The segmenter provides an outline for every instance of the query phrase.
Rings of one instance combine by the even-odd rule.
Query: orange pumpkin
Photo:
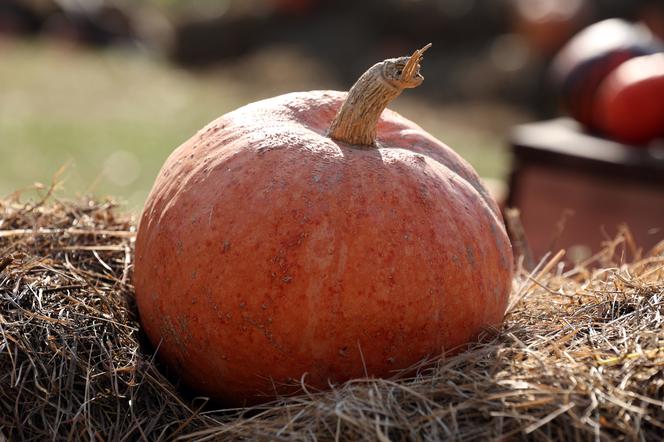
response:
[[[232,405],[251,404],[294,391],[302,378],[308,386],[322,388],[348,379],[367,375],[384,377],[444,351],[454,351],[477,337],[484,328],[501,324],[511,283],[513,257],[500,213],[470,165],[455,152],[410,121],[383,108],[404,89],[420,85],[419,50],[410,57],[388,59],[371,67],[348,92],[322,91],[293,93],[251,104],[218,118],[172,153],[161,170],[143,211],[136,242],[135,289],[142,324],[162,360],[190,387]]]
[[[597,120],[597,125],[605,135],[616,140],[628,143],[645,145],[651,141],[660,137],[664,138],[664,53],[656,54],[632,58],[615,69],[600,85],[595,106],[595,113]]]
[[[596,129],[595,103],[598,87],[611,71],[626,61],[634,57],[655,53],[664,49],[663,44],[644,27],[630,23],[620,19],[613,18],[598,22],[586,28],[573,37],[554,58],[552,65],[552,77],[559,93],[561,104],[570,115],[589,128]]]

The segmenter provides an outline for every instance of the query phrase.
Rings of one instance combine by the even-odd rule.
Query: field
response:
[[[37,42],[0,41],[0,150],[4,159],[0,164],[0,195],[6,195],[40,182],[48,185],[59,170],[60,196],[91,194],[102,196],[110,194],[120,199],[131,212],[140,208],[163,161],[172,150],[212,119],[233,109],[256,100],[292,91],[316,89],[346,89],[349,85],[340,84],[315,61],[286,48],[269,49],[245,59],[203,72],[183,71],[165,61],[146,54],[118,49],[99,52]],[[495,103],[431,103],[414,94],[405,93],[392,107],[459,151],[483,176],[504,179],[510,166],[505,147],[505,134],[510,125],[525,118],[509,106]]]

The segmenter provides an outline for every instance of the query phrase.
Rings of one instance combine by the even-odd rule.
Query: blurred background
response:
[[[592,23],[611,17],[645,23],[654,33],[664,37],[664,14],[661,0],[105,0],[0,0],[0,192],[3,196],[40,182],[48,185],[56,174],[62,188],[58,195],[110,194],[126,202],[129,210],[138,212],[166,155],[205,124],[220,115],[252,101],[292,91],[318,89],[346,90],[367,67],[385,58],[408,54],[429,42],[434,43],[423,64],[424,85],[401,96],[390,106],[457,150],[487,179],[497,197],[503,200],[513,167],[507,137],[513,125],[556,117],[560,112],[549,74],[552,58],[575,33]]]

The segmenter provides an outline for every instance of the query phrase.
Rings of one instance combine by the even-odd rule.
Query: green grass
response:
[[[140,207],[163,161],[171,151],[211,119],[242,104],[240,98],[219,87],[162,63],[134,54],[115,52],[92,53],[35,44],[5,44],[0,51],[0,149],[4,158],[0,166],[0,191],[3,195],[28,186],[35,182],[50,182],[52,176],[62,165],[68,165],[63,183],[66,195],[91,192],[101,195],[110,194],[128,202],[131,208]]]
[[[293,54],[274,53],[249,59],[204,75],[183,71],[167,63],[140,54],[117,51],[92,52],[38,43],[0,42],[0,194],[5,195],[30,186],[36,182],[49,183],[56,171],[65,166],[62,196],[93,193],[98,196],[111,195],[127,203],[130,211],[140,208],[162,163],[172,150],[212,119],[239,106],[258,99],[297,89],[341,87],[318,75],[314,65],[294,77],[285,72],[283,81],[278,74]],[[492,116],[479,116],[479,122],[470,118],[478,109],[439,107],[404,96],[393,104],[396,109],[454,147],[484,175],[501,178],[505,175],[507,163],[501,134],[487,122]],[[263,75],[272,66],[272,73]],[[272,65],[271,58],[280,59]],[[250,69],[253,75],[243,75]]]

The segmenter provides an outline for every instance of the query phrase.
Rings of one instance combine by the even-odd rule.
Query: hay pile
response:
[[[115,214],[113,203],[88,201],[73,203],[52,202],[27,205],[9,199],[0,205],[0,440],[163,440],[180,439],[349,440],[480,440],[491,439],[661,440],[664,429],[664,243],[641,259],[625,230],[594,260],[603,268],[591,272],[582,266],[563,272],[558,254],[530,275],[523,271],[518,274],[506,323],[498,335],[458,356],[437,361],[434,368],[423,368],[418,377],[405,380],[356,380],[327,393],[309,392],[260,409],[209,411],[202,399],[185,400],[155,367],[150,350],[144,346],[132,300],[131,272],[134,220]],[[621,265],[627,255],[634,263]]]

